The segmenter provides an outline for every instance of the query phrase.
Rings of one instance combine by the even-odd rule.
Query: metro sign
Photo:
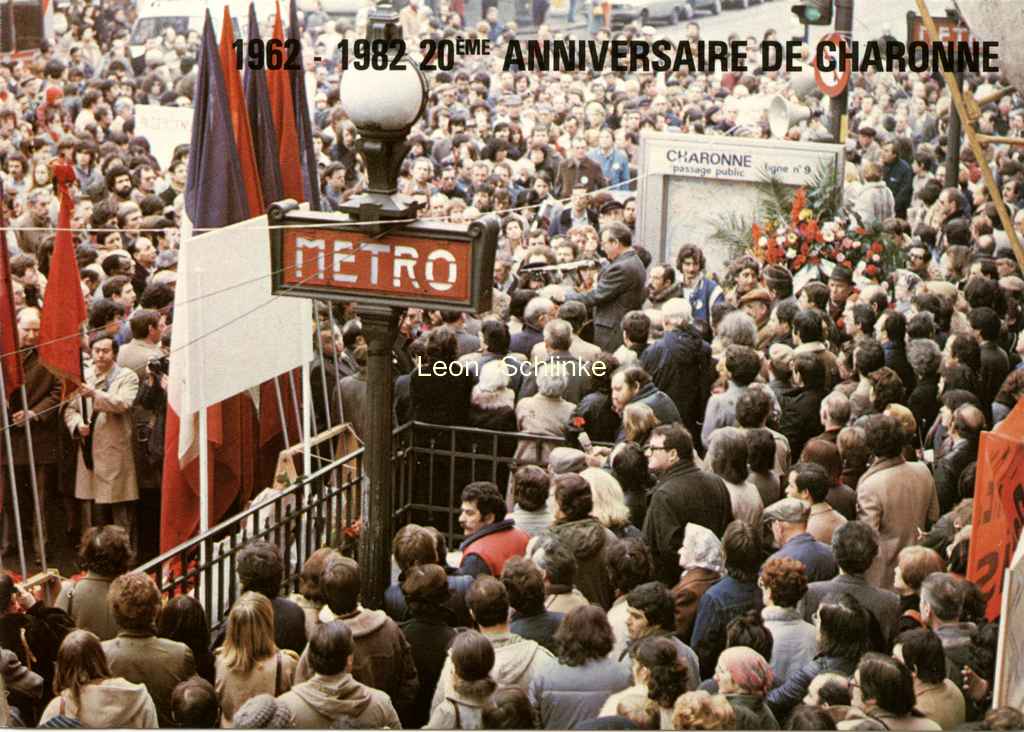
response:
[[[382,236],[371,236],[365,228],[357,228],[343,215],[293,210],[285,213],[279,225],[271,208],[271,226],[284,225],[271,230],[273,294],[372,303],[400,307],[446,308],[479,311],[489,309],[498,226],[492,217],[467,226],[413,224],[395,229]]]
[[[971,33],[965,22],[961,18],[955,17],[933,16],[939,36],[936,40],[943,43],[951,42],[955,43],[960,42],[969,43],[977,40]],[[907,29],[908,43],[919,41],[928,42],[930,37],[921,16],[911,10],[907,15]]]

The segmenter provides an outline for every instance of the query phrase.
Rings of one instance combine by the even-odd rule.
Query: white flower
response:
[[[829,243],[833,243],[836,237],[835,233],[832,228],[827,228],[822,231],[822,238],[824,242]]]
[[[845,257],[842,253],[838,253],[840,254],[837,254],[836,259],[837,263],[841,263],[845,261]]]
[[[786,250],[786,255],[787,259],[794,259],[797,255],[797,250],[794,248],[790,248]]]
[[[768,242],[768,240],[767,236],[761,236],[759,240],[758,241],[758,245],[763,248],[767,246]]]

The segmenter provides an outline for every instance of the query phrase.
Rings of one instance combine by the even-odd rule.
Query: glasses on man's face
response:
[[[923,254],[914,253],[910,253],[909,258],[912,260],[922,261],[926,258]]]
[[[664,446],[648,445],[644,449],[644,453],[649,456],[658,451],[667,451],[668,448]]]

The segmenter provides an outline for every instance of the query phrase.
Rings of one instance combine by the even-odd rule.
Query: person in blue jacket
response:
[[[682,273],[682,283],[684,296],[689,300],[692,310],[692,316],[694,320],[701,320],[710,321],[712,308],[718,303],[724,301],[724,293],[720,286],[712,279],[702,276],[706,266],[706,260],[701,249],[695,245],[687,244],[679,248],[676,261],[678,270]]]

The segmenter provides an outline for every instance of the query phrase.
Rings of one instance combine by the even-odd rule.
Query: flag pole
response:
[[[306,476],[311,475],[313,471],[312,464],[312,397],[310,363],[307,359],[303,364],[302,369],[303,413],[303,453],[304,469]]]
[[[199,459],[200,463],[199,528],[200,535],[205,534],[209,529],[209,507],[210,497],[208,423],[208,409],[205,396],[205,380],[199,379],[199,386],[201,407],[199,411]],[[205,334],[203,323],[202,308],[197,308],[199,337],[193,345],[199,345],[199,354],[200,363],[204,362],[203,353],[205,346],[203,339]],[[196,268],[196,280],[199,293],[203,292],[202,269]],[[202,542],[200,546],[202,553],[207,542]],[[201,555],[201,562],[205,562],[206,558]]]
[[[304,424],[300,410],[300,403],[295,381],[293,371],[289,370],[287,374],[288,383],[289,387],[296,420],[296,429],[300,432],[296,437],[297,440],[305,439],[301,433]]]
[[[283,404],[283,399],[279,380],[281,375],[273,378],[277,404],[284,442],[285,450],[292,446],[289,437],[287,422],[286,411]]]
[[[314,337],[320,361],[321,368],[320,379],[323,396],[324,411],[326,419],[326,431],[334,427],[331,412],[331,404],[326,373],[328,364],[324,353],[321,335],[323,328],[318,314],[314,319],[316,325]],[[328,444],[332,462],[336,458],[333,439]],[[334,339],[333,327],[329,326],[331,330],[332,344]],[[330,302],[325,301],[329,311]],[[335,384],[337,389],[337,378]]]
[[[24,421],[29,461],[30,479],[35,516],[35,526],[39,542],[39,559],[43,570],[47,570],[46,541],[43,525],[38,487],[37,476],[30,420],[26,414]],[[22,398],[23,412],[28,413],[28,400],[26,387],[23,383],[20,388]]]
[[[4,443],[8,458],[7,462],[8,466],[9,486],[11,493],[21,572],[23,580],[28,577],[27,566],[23,541],[17,483],[14,465],[13,448],[10,435],[10,425],[8,405],[8,400],[4,397],[0,402],[0,422],[2,426],[4,437]],[[5,375],[0,367],[0,394],[6,394]]]

